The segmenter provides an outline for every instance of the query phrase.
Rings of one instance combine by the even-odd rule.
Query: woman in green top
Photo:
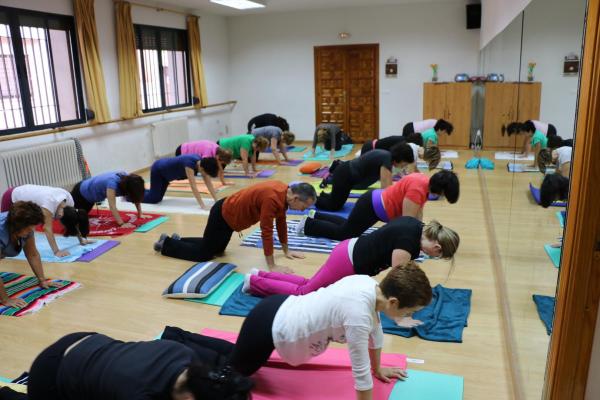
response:
[[[253,176],[257,172],[256,165],[256,151],[263,151],[267,148],[269,144],[268,140],[263,137],[255,137],[250,134],[244,134],[226,138],[220,139],[217,143],[219,147],[228,150],[232,151],[232,158],[237,159],[241,159],[242,161],[244,171],[246,176]],[[250,174],[248,166],[248,160],[250,159],[252,166],[253,174]]]

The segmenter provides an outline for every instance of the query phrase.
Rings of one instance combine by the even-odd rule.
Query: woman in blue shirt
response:
[[[134,228],[135,225],[124,222],[119,214],[116,204],[116,197],[125,195],[127,199],[135,204],[138,212],[138,218],[143,218],[141,204],[144,197],[144,179],[138,175],[132,174],[128,174],[124,171],[117,171],[104,173],[77,183],[71,192],[74,202],[76,208],[85,210],[89,213],[95,204],[103,201],[107,199],[111,213],[118,225],[127,228]]]
[[[196,185],[195,175],[200,172],[209,192],[215,201],[217,200],[216,192],[212,184],[211,177],[217,177],[219,170],[216,158],[212,157],[203,158],[195,154],[190,154],[174,157],[161,159],[154,162],[151,168],[151,185],[150,189],[145,191],[143,201],[145,203],[158,203],[162,200],[170,182],[175,180],[188,179],[194,196],[201,208],[206,210],[210,208],[205,205],[199,192]]]
[[[7,257],[13,257],[19,254],[23,250],[30,266],[39,281],[39,286],[45,289],[58,285],[45,279],[41,258],[35,244],[34,230],[36,226],[44,223],[44,216],[40,207],[32,202],[19,201],[14,203],[7,212],[0,213],[0,259]],[[0,280],[0,304],[10,307],[21,308],[28,304],[20,298],[14,299],[9,298],[2,282]]]

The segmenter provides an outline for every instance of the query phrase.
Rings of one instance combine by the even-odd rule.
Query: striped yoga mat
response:
[[[19,298],[27,302],[27,306],[21,309],[8,307],[0,305],[0,315],[17,317],[36,312],[40,310],[45,305],[71,291],[72,291],[82,286],[78,283],[65,280],[54,280],[52,281],[60,283],[60,287],[51,287],[45,290],[38,285],[38,281],[36,277],[7,272],[0,272],[0,277],[10,298]]]
[[[300,237],[296,235],[296,227],[299,221],[289,220],[287,222],[288,240],[288,246],[290,250],[323,253],[330,253],[339,242],[337,241],[324,238],[308,237]],[[260,229],[257,229],[248,236],[244,238],[241,244],[243,246],[261,248],[263,247]],[[274,239],[274,249],[281,249],[281,245],[275,228],[273,233]],[[370,228],[363,234],[369,234],[378,228]]]

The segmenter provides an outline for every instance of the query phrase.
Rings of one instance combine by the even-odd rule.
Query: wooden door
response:
[[[484,104],[484,125],[482,134],[483,138],[483,149],[515,149],[517,145],[516,136],[508,136],[505,131],[507,125],[512,122],[516,121],[516,104],[517,84],[513,83],[496,83],[491,82],[485,83]],[[521,141],[519,141],[519,146],[521,146]]]
[[[541,82],[523,82],[517,85],[517,98],[518,106],[514,114],[515,120],[522,122],[528,120],[539,120],[541,96]]]
[[[440,147],[463,148],[468,148],[470,144],[472,99],[472,83],[448,83],[446,90],[446,107],[444,119],[452,123],[454,128],[453,132],[450,136],[446,135],[440,135],[439,140]]]
[[[446,106],[446,92],[448,84],[446,83],[432,83],[428,82],[424,83],[423,108],[423,119],[436,119],[445,118]]]
[[[314,47],[315,69],[315,85],[316,125],[326,122],[339,124],[346,133],[356,142],[378,138],[378,44],[366,45],[328,46]]]

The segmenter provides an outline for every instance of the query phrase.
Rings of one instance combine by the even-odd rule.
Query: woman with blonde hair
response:
[[[257,152],[263,151],[269,146],[269,141],[263,137],[255,137],[250,134],[245,134],[243,135],[239,135],[227,138],[220,139],[217,143],[222,149],[230,150],[234,159],[240,159],[242,162],[245,175],[253,177],[254,173],[258,172],[256,168],[256,160]],[[248,165],[249,159],[252,166],[253,174],[250,173]]]
[[[276,126],[266,126],[253,129],[251,134],[256,137],[262,137],[268,140],[270,144],[271,151],[278,164],[281,164],[279,152],[282,155],[285,161],[289,161],[287,154],[286,147],[294,142],[295,136],[292,132],[284,131],[280,128]],[[256,158],[258,161],[259,155],[257,151]]]
[[[330,158],[334,158],[335,151],[341,150],[342,144],[342,131],[340,126],[336,124],[330,123],[322,123],[316,127],[316,128],[312,145],[312,151],[314,155],[317,145],[318,144],[323,143],[324,150],[330,151]]]

